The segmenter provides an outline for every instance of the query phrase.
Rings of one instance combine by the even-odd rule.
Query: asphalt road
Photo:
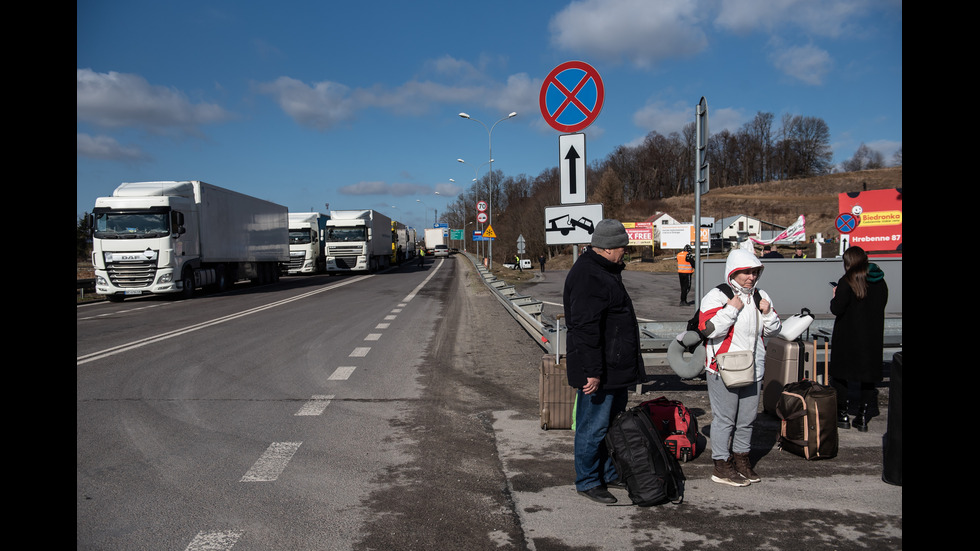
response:
[[[710,483],[711,461],[707,452],[682,466],[687,479],[683,503],[644,508],[629,505],[625,490],[612,490],[621,501],[612,507],[593,503],[575,493],[571,430],[540,430],[537,399],[538,369],[543,351],[500,305],[463,257],[432,261],[424,270],[406,266],[371,278],[286,278],[278,285],[180,302],[148,300],[80,307],[77,324],[77,549],[567,550],[572,549],[902,549],[902,488],[881,482],[881,442],[887,415],[887,381],[880,386],[879,411],[868,432],[842,431],[840,454],[834,459],[809,462],[777,448],[778,420],[762,412],[757,422],[752,456],[763,482],[741,489]],[[709,444],[711,413],[702,381],[681,381],[668,370],[653,373],[631,403],[664,395],[687,403],[697,416],[705,444]],[[687,319],[687,308],[666,313],[676,299],[676,278],[667,274],[627,283],[641,319]],[[276,479],[253,484],[245,481],[271,443],[301,442],[294,458]],[[133,334],[148,337],[200,327],[193,337],[135,344]],[[382,343],[363,361],[346,356],[378,332]],[[564,275],[549,271],[530,294],[544,297],[546,285],[559,285]],[[343,365],[358,367],[345,382],[327,376]],[[299,418],[299,410],[318,403],[325,408],[319,414]],[[386,314],[398,316],[382,331],[373,328]],[[228,318],[219,328],[205,323]]]

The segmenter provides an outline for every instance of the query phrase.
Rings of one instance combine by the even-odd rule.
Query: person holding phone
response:
[[[859,431],[867,432],[870,406],[875,398],[875,384],[883,379],[882,367],[884,326],[884,313],[888,298],[888,289],[883,272],[877,264],[871,263],[862,247],[852,246],[843,253],[844,274],[834,286],[830,309],[835,318],[832,336],[832,352],[829,369],[833,387],[837,390],[838,428],[850,429],[852,425]],[[857,412],[852,423],[849,418],[850,391],[857,391],[859,398]]]

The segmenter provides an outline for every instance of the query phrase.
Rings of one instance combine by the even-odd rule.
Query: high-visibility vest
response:
[[[689,253],[686,251],[681,251],[677,256],[678,273],[693,273],[694,269],[693,265],[687,261],[687,257]]]

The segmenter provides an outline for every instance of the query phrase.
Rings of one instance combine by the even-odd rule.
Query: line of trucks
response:
[[[373,210],[336,210],[329,213],[290,213],[284,206],[199,181],[122,182],[109,197],[98,197],[89,219],[92,242],[92,260],[95,270],[96,292],[115,302],[132,295],[167,294],[188,299],[198,287],[215,293],[225,290],[232,284],[246,279],[258,285],[278,281],[282,274],[373,272],[415,257],[417,250],[416,230]]]

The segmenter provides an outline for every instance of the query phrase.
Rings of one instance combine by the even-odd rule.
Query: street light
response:
[[[478,183],[478,173],[479,169],[488,164],[493,162],[492,158],[487,162],[483,163],[477,167],[471,164],[460,158],[457,158],[457,162],[468,165],[473,166],[474,170],[475,176],[473,180],[474,184]],[[482,244],[482,241],[477,241],[477,254],[480,255],[480,248]],[[482,223],[480,223],[480,228],[482,233]],[[467,208],[464,203],[464,209]]]
[[[472,120],[482,125],[488,131],[488,157],[490,165],[490,184],[489,215],[489,220],[488,224],[492,227],[493,205],[492,207],[493,184],[493,179],[492,164],[493,160],[492,151],[492,132],[496,125],[505,120],[515,117],[518,113],[512,112],[505,117],[497,121],[489,128],[483,122],[471,117],[468,113],[462,112],[458,114],[462,118]],[[488,268],[492,268],[492,247],[493,239],[489,243],[489,259]]]
[[[418,202],[422,204],[424,208],[426,213],[429,208],[422,200],[416,198],[416,202]],[[432,227],[435,227],[436,219],[435,221],[436,214],[434,214],[434,226]],[[426,223],[424,222],[423,226]],[[435,213],[435,209],[433,209],[434,211]]]

